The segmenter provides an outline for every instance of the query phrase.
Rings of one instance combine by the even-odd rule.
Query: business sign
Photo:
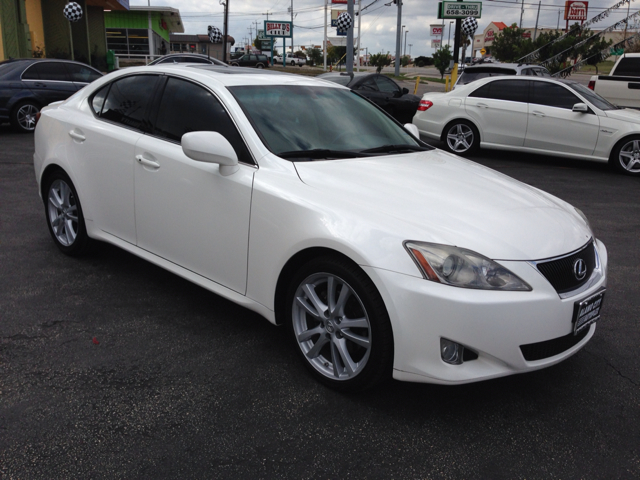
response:
[[[337,22],[338,16],[342,13],[343,13],[348,11],[343,9],[341,10],[336,10],[332,9],[331,12],[331,27],[337,27]]]
[[[264,50],[270,50],[271,48],[271,43],[272,39],[271,38],[267,38],[264,33],[264,30],[258,30],[258,32],[257,36],[259,41],[260,41],[261,49]]]
[[[440,49],[441,47],[441,40],[436,40],[432,39],[431,42],[431,48]]]
[[[570,0],[565,2],[565,8],[564,19],[568,21],[585,21],[587,18],[588,2],[580,1],[572,1]]]
[[[482,2],[452,2],[442,1],[439,5],[438,19],[463,19],[468,17],[481,18]]]
[[[331,3],[334,4],[348,4],[348,0],[331,0]]]
[[[264,35],[267,37],[279,37],[290,38],[292,35],[292,22],[288,21],[264,21]]]
[[[439,37],[443,35],[443,25],[441,24],[432,24],[431,26],[430,24],[431,37],[435,36]]]
[[[495,38],[495,32],[492,30],[488,30],[485,34],[484,41],[485,45],[487,43],[492,43]]]

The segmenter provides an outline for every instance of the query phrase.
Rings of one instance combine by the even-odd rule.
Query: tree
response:
[[[311,65],[318,65],[322,63],[323,63],[323,54],[321,50],[317,48],[312,48],[307,50],[307,54]]]
[[[526,30],[519,28],[515,23],[508,27],[504,28],[501,33],[493,41],[491,48],[491,52],[495,58],[503,62],[515,62],[520,58],[533,50],[531,40],[522,37]]]
[[[390,65],[391,59],[388,53],[384,54],[382,53],[378,53],[370,56],[369,64],[376,67],[376,73],[380,73],[384,67]]]
[[[442,79],[447,68],[448,68],[453,57],[449,45],[445,45],[445,47],[438,50],[434,53],[433,57],[433,61],[435,66],[441,74],[441,79]]]
[[[415,65],[419,67],[433,65],[433,57],[419,56],[414,59]]]
[[[410,57],[407,55],[401,57],[401,66],[404,67],[408,66],[410,62]]]
[[[254,40],[253,44],[257,50],[262,51],[262,42],[257,35],[256,38]]]

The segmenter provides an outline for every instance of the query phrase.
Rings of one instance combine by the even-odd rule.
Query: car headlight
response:
[[[529,285],[513,273],[496,262],[477,253],[467,249],[444,245],[413,241],[405,241],[404,245],[423,275],[425,279],[449,285],[466,288],[511,291],[531,291],[532,289]]]

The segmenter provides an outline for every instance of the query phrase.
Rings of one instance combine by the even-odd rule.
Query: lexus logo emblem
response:
[[[573,271],[575,278],[579,281],[583,280],[585,277],[587,273],[587,268],[586,263],[583,259],[579,258],[574,261],[573,266]]]

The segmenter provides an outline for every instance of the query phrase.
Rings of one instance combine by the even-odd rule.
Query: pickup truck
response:
[[[601,96],[610,102],[620,107],[640,109],[640,53],[629,53],[621,56],[616,62],[609,75],[602,75],[592,76],[589,82],[588,87]]]
[[[289,65],[293,66],[297,65],[301,67],[306,64],[306,59],[302,58],[299,58],[290,54],[286,54],[286,64]],[[283,60],[283,56],[275,56],[274,59],[274,65],[279,63],[282,64]]]

